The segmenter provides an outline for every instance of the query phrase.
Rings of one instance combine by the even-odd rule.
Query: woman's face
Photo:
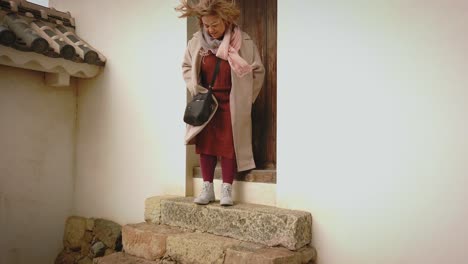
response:
[[[209,34],[212,37],[216,39],[223,37],[226,27],[223,20],[217,16],[213,16],[209,15],[211,16],[203,16],[201,20],[205,29]]]

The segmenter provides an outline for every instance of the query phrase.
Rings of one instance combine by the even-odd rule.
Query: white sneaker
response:
[[[232,194],[232,184],[227,183],[223,183],[222,185],[221,194],[220,205],[225,206],[229,206],[233,205]]]
[[[213,201],[215,201],[215,197],[213,183],[206,181],[204,182],[203,183],[203,187],[201,192],[198,197],[197,196],[194,200],[194,203],[202,205],[205,205]]]

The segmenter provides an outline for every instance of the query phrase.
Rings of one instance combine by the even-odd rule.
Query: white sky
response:
[[[28,0],[28,2],[29,2],[41,5],[47,7],[48,7],[49,3],[49,0]]]

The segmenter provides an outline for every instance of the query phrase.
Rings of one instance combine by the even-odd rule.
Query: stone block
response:
[[[225,252],[228,248],[241,244],[242,242],[237,240],[213,235],[204,233],[186,233],[184,234],[169,236],[167,239],[167,249],[166,256],[178,263],[187,263],[210,264],[220,264],[224,262]]]
[[[145,223],[141,223],[139,224],[125,225],[122,229],[122,238],[124,250],[126,253],[149,260],[155,260],[163,257],[166,252],[166,241],[168,236],[183,233],[179,228],[163,225],[156,225]]]
[[[247,263],[249,260],[252,254],[256,252],[258,250],[266,247],[266,246],[259,244],[251,243],[247,242],[243,242],[238,245],[234,246],[231,247],[226,250],[225,260],[224,264],[228,264]]]
[[[310,263],[315,257],[315,250],[310,247],[305,247],[297,251],[291,251],[285,248],[278,247],[274,248],[267,247],[258,249],[250,247],[242,246],[237,246],[226,249],[225,264],[235,264],[239,263],[248,264],[303,264]]]
[[[94,219],[92,218],[88,218],[86,221],[86,229],[89,231],[93,231],[94,227]]]
[[[91,244],[91,243],[93,239],[93,233],[90,231],[86,231],[84,236],[82,240],[82,241],[86,243]]]
[[[54,264],[75,264],[81,256],[79,252],[70,252],[66,250],[61,251],[54,261]]]
[[[257,251],[251,255],[249,261],[246,263],[265,264],[301,264],[302,262],[301,255],[285,248],[268,248],[262,249]]]
[[[84,238],[86,231],[86,218],[74,216],[72,216],[67,219],[65,228],[64,237],[64,243],[65,247],[70,249],[73,250],[79,250],[81,247],[82,239]]]
[[[95,219],[94,222],[94,231],[96,238],[104,243],[106,247],[113,249],[115,248],[117,241],[121,234],[121,226],[115,222],[103,219]]]
[[[86,256],[90,255],[91,245],[90,243],[85,243],[87,242],[82,241],[80,252],[82,256]]]
[[[295,250],[303,247],[311,242],[312,234],[312,217],[310,213],[301,211],[284,209],[274,207],[259,205],[238,203],[230,207],[222,207],[218,203],[214,203],[204,206],[194,204],[191,197],[178,197],[176,198],[164,198],[160,199],[160,222],[163,224],[211,233],[217,235],[234,238],[240,240],[259,243],[269,246],[282,246],[291,250]]]
[[[169,196],[156,196],[148,198],[145,201],[145,213],[144,217],[146,222],[156,224],[160,224],[160,211],[161,213],[160,206],[161,200],[178,197],[176,196],[171,196],[167,195]]]
[[[104,257],[105,256],[115,253],[116,251],[112,249],[107,248],[104,253]]]
[[[302,263],[315,263],[317,259],[317,252],[315,248],[313,247],[308,246],[298,250],[298,254],[299,252],[301,255]]]
[[[81,259],[76,263],[79,264],[93,264],[93,263],[92,259],[88,257],[85,257]]]
[[[105,255],[105,253],[106,247],[104,243],[100,241],[98,241],[92,245],[91,248],[90,252],[92,257],[100,257]]]
[[[138,258],[122,252],[118,252],[110,255],[98,258],[93,259],[93,264],[158,264],[161,262],[157,261],[151,261],[140,258]]]

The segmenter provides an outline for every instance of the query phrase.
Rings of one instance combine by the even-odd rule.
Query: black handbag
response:
[[[207,93],[199,93],[195,95],[191,101],[187,104],[184,115],[184,122],[190,125],[199,126],[203,124],[208,120],[212,113],[214,109],[213,104],[214,104],[212,96],[212,88],[215,82],[216,77],[219,71],[220,58],[217,58],[212,80]]]

